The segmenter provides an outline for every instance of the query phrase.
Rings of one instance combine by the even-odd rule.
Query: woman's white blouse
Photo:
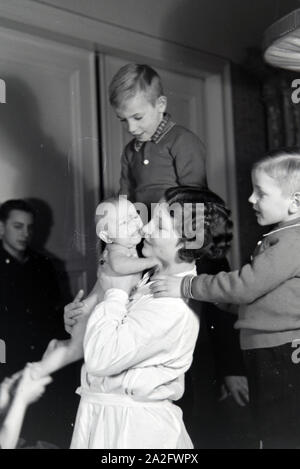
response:
[[[182,298],[153,298],[149,288],[150,282],[145,284],[145,277],[140,283],[135,293],[130,299],[122,289],[111,289],[106,292],[104,301],[97,305],[89,319],[84,340],[84,352],[85,364],[82,370],[82,388],[92,392],[119,394],[132,396],[136,400],[178,400],[184,392],[184,374],[191,365],[193,353],[199,329],[199,319]],[[195,269],[177,275],[195,274]]]

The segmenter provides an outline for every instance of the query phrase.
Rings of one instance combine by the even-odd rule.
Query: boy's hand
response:
[[[80,289],[72,302],[65,306],[64,311],[64,324],[66,332],[72,335],[72,331],[73,327],[77,322],[78,318],[85,313],[85,311],[84,306],[85,308],[84,302],[81,302],[81,298],[82,299],[84,295],[84,292],[81,288],[81,291]]]
[[[150,286],[151,291],[154,297],[182,297],[181,291],[181,287],[182,277],[169,276],[163,275],[158,274],[157,278],[153,277],[153,282]]]

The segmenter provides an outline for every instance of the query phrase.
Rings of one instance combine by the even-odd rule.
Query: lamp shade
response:
[[[273,66],[291,70],[300,71],[300,9],[297,9],[288,14],[270,26],[266,31],[264,35],[263,47],[264,51],[264,58],[266,62]]]

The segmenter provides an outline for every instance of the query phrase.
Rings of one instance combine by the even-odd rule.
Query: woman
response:
[[[214,194],[185,186],[166,190],[165,197],[151,220],[144,228],[145,240],[142,254],[146,257],[155,256],[161,264],[159,272],[148,272],[131,293],[132,288],[136,282],[136,276],[127,276],[111,278],[102,276],[100,280],[106,293],[104,301],[95,308],[88,322],[84,342],[85,365],[82,370],[81,397],[75,425],[71,448],[117,449],[132,448],[190,449],[194,447],[184,427],[181,410],[173,403],[184,394],[184,375],[190,366],[199,328],[198,318],[183,299],[153,298],[150,287],[157,274],[185,276],[196,272],[195,259],[201,257],[212,245],[211,225],[219,214],[226,217],[226,208],[220,203],[215,203]],[[196,204],[206,200],[204,214]],[[202,232],[195,232],[196,225]],[[196,219],[202,213],[202,220]]]

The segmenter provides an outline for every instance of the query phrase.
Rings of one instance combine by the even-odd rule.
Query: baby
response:
[[[107,275],[114,276],[137,274],[141,275],[144,270],[152,268],[158,264],[157,258],[139,258],[136,247],[142,240],[141,231],[143,225],[142,221],[133,204],[128,201],[126,197],[119,197],[119,199],[109,199],[99,204],[96,210],[96,230],[97,236],[107,244],[99,261],[98,276],[102,269]],[[96,304],[102,301],[104,293],[100,282],[98,279],[90,294],[83,302],[83,308],[84,314],[80,315],[76,324],[72,330],[72,338],[68,340],[60,340],[54,339],[50,342],[46,351],[41,361],[35,364],[35,371],[39,377],[46,376],[71,363],[83,358],[83,340],[87,322],[90,315]],[[81,289],[75,298],[74,302],[79,302],[83,294]]]

